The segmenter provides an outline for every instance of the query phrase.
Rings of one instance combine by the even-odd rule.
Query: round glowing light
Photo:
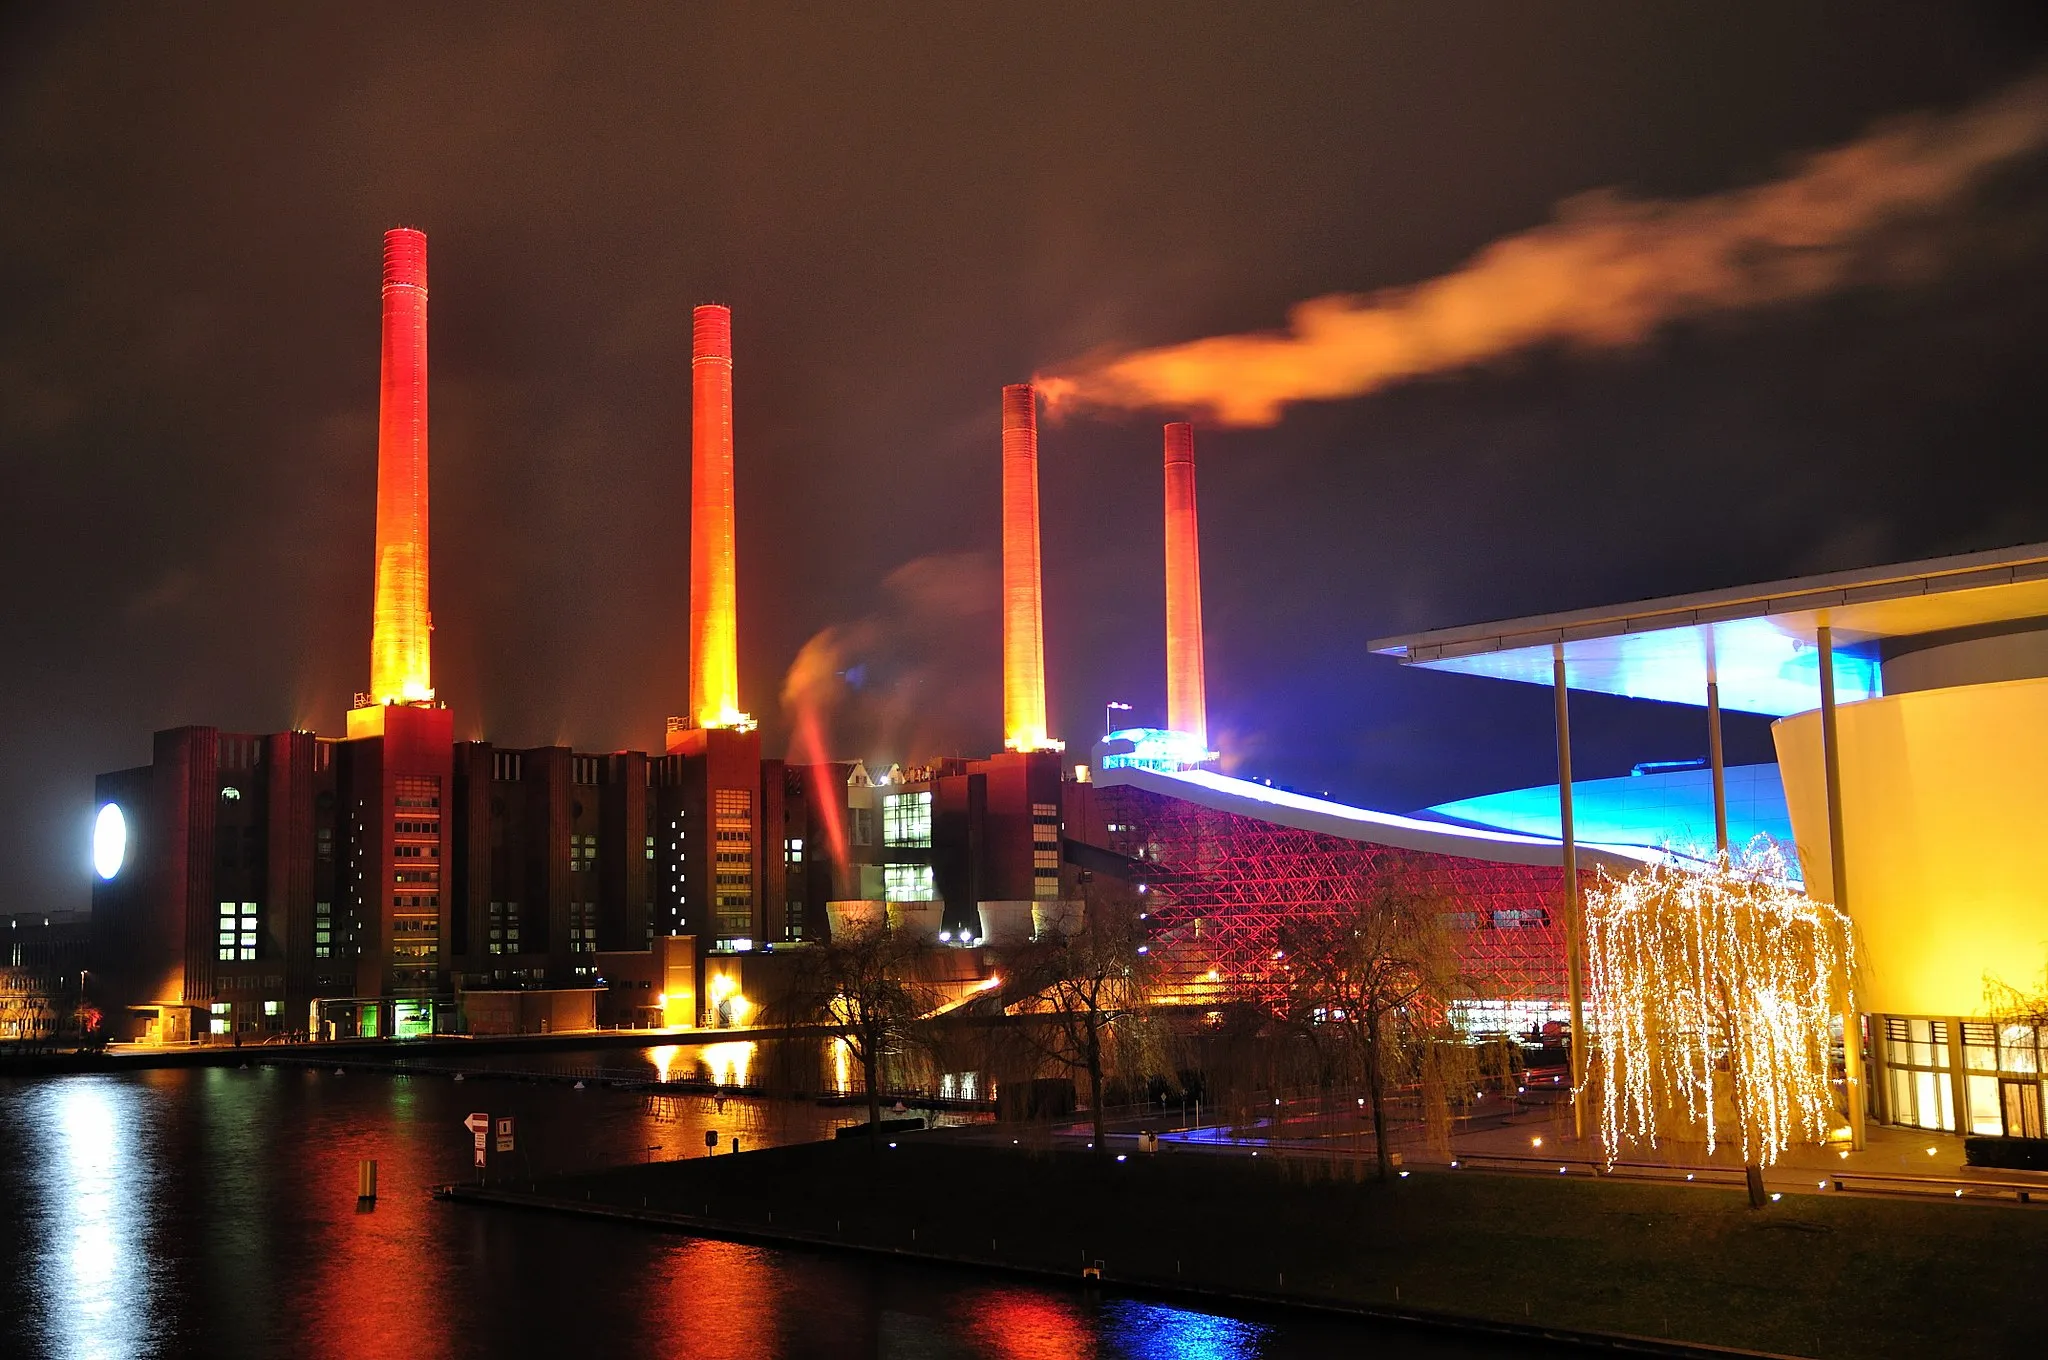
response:
[[[118,874],[125,860],[127,833],[124,817],[118,805],[109,803],[102,806],[97,814],[93,837],[93,863],[98,876],[103,880],[111,880]]]

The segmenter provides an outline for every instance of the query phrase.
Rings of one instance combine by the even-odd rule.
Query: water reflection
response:
[[[722,1086],[747,1086],[756,1046],[753,1041],[730,1041],[704,1045],[700,1051],[701,1062],[712,1084]]]
[[[1093,1354],[1092,1331],[1083,1315],[1079,1297],[1020,1287],[998,1287],[979,1292],[972,1314],[971,1335],[979,1353],[1004,1360],[1032,1360],[1046,1356],[1076,1356]]]
[[[1103,1307],[1101,1319],[1103,1339],[1122,1355],[1134,1360],[1249,1360],[1264,1353],[1262,1343],[1274,1329],[1243,1320],[1133,1300],[1112,1300]]]
[[[452,1206],[428,1198],[432,1184],[474,1176],[465,1115],[516,1116],[519,1148],[488,1168],[494,1182],[660,1157],[702,1156],[707,1127],[751,1148],[820,1137],[858,1112],[786,1100],[713,1099],[538,1082],[248,1068],[0,1081],[0,1353],[70,1357],[326,1355],[430,1360],[461,1355],[590,1354],[660,1356],[1093,1357],[1097,1360],[1293,1360],[1372,1348],[1383,1357],[1501,1354],[1297,1319],[1271,1325],[920,1265],[696,1240],[605,1222]],[[356,1162],[378,1158],[382,1196],[372,1212],[356,1211]],[[647,1063],[680,1070],[689,1047]]]
[[[42,1203],[34,1223],[16,1227],[38,1235],[37,1254],[53,1285],[41,1308],[52,1351],[57,1355],[91,1357],[131,1353],[139,1348],[141,1320],[148,1315],[152,1289],[151,1269],[141,1247],[139,1202],[149,1187],[133,1182],[138,1174],[123,1151],[143,1135],[136,1108],[143,1095],[132,1085],[110,1078],[79,1078],[40,1086],[26,1116],[30,1164],[44,1169]]]

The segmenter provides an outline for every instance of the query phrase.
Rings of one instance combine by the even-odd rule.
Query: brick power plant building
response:
[[[1006,609],[1005,664],[1025,687],[1026,736],[987,761],[954,762],[894,789],[854,762],[801,766],[763,757],[754,721],[740,706],[737,651],[731,316],[724,306],[698,307],[694,319],[689,713],[669,720],[663,751],[586,752],[454,740],[452,715],[431,682],[426,236],[400,228],[385,235],[375,582],[370,678],[338,739],[303,731],[254,734],[190,725],[156,733],[148,764],[98,777],[93,904],[97,984],[117,1032],[171,1043],[211,1035],[399,1036],[456,1029],[582,1029],[595,1019],[688,1025],[716,1020],[720,958],[826,935],[830,900],[937,902],[969,934],[981,900],[1058,898],[1077,877],[1058,854],[1066,791],[1056,747],[1044,741],[1043,655],[1038,636],[1036,441],[1029,387],[1005,393],[1006,555],[1018,556],[1028,535],[1028,581]]]
[[[669,720],[662,750],[595,752],[459,741],[430,671],[426,237],[404,228],[385,236],[374,604],[369,688],[357,697],[342,738],[185,726],[156,733],[148,764],[98,777],[93,906],[95,991],[120,1036],[167,1041],[302,1034],[317,1038],[582,1029],[596,1022],[683,1026],[744,1020],[750,978],[854,909],[959,944],[948,970],[967,978],[989,975],[981,941],[1032,930],[1047,904],[1085,900],[1092,879],[1114,879],[1149,892],[1162,999],[1203,1006],[1259,986],[1288,920],[1333,905],[1387,868],[1421,873],[1470,904],[1472,959],[1494,977],[1503,1027],[1562,1014],[1565,966],[1559,914],[1568,862],[1557,840],[1419,822],[1292,795],[1209,771],[1192,427],[1168,424],[1163,444],[1168,726],[1111,733],[1090,766],[1069,764],[1048,729],[1042,616],[1036,391],[1020,384],[1002,391],[1002,663],[1005,749],[984,759],[945,758],[910,770],[766,759],[738,686],[731,313],[720,305],[693,314],[689,711]]]

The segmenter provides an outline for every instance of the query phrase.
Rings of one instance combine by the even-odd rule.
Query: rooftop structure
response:
[[[1709,681],[1716,681],[1726,708],[1777,717],[1816,708],[1819,662],[1815,644],[1819,627],[1833,630],[1836,699],[1844,704],[1884,694],[1883,660],[1931,645],[1978,641],[2035,630],[2011,625],[2048,617],[2048,543],[1804,577],[1744,587],[1382,638],[1368,643],[1371,650],[1423,668],[1550,685],[1554,658],[1561,653],[1571,689],[1700,706]]]
[[[1686,854],[1710,856],[1716,847],[1711,771],[1702,761],[1666,767],[1642,766],[1632,775],[1574,781],[1575,832],[1590,843],[1672,848]],[[1794,838],[1777,765],[1767,763],[1727,767],[1725,803],[1729,844],[1740,849],[1761,834],[1789,849]],[[1561,837],[1560,792],[1556,783],[1496,792],[1434,805],[1427,813],[1466,824],[1554,839]]]

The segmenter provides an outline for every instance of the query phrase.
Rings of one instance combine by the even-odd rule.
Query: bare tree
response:
[[[1037,939],[1007,951],[1001,962],[1014,992],[1024,996],[1017,1009],[1025,1016],[1023,1031],[1047,1058],[1086,1079],[1096,1150],[1107,1152],[1104,1093],[1105,1077],[1138,1042],[1147,983],[1152,973],[1142,896],[1123,885],[1110,882],[1093,888],[1079,920],[1045,930]]]
[[[1290,927],[1281,959],[1288,982],[1284,1018],[1302,1030],[1343,1036],[1369,1091],[1379,1176],[1389,1177],[1392,1166],[1387,1130],[1386,1097],[1390,1077],[1411,1071],[1427,1080],[1442,1066],[1443,1046],[1452,1041],[1448,1020],[1450,1001],[1472,992],[1472,980],[1461,965],[1456,930],[1445,918],[1452,905],[1398,874],[1373,878],[1359,893],[1330,912],[1306,918]]]
[[[826,1029],[844,1043],[863,1073],[871,1138],[878,1146],[882,1131],[881,1103],[885,1057],[907,1046],[920,1019],[935,1008],[938,996],[918,976],[927,944],[910,933],[875,924],[841,932],[825,945],[808,951],[793,997],[796,1007],[824,1020]]]

